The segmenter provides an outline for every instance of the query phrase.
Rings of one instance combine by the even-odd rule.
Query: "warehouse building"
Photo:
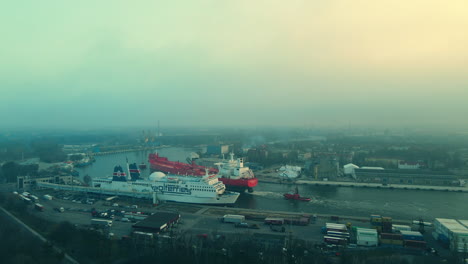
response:
[[[141,221],[136,223],[132,226],[135,231],[150,233],[158,233],[170,227],[174,224],[178,222],[180,218],[180,214],[176,213],[168,212],[158,212],[152,215]]]

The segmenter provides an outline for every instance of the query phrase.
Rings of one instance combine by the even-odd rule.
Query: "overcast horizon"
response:
[[[129,126],[151,127],[159,121],[166,126],[254,127],[275,126],[323,127],[363,126],[385,128],[423,128],[467,132],[468,95],[468,4],[461,0],[440,1],[364,0],[296,1],[190,1],[185,3],[148,1],[133,2],[104,0],[96,2],[30,1],[0,3],[0,31],[2,38],[0,45],[0,84],[3,89],[0,98],[0,128],[94,128]]]

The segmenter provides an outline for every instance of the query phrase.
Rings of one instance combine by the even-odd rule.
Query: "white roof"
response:
[[[454,219],[449,219],[439,218],[434,219],[440,223],[456,223],[458,222]]]
[[[458,220],[458,222],[467,228],[468,228],[468,220]]]
[[[358,168],[360,167],[354,164],[350,163],[343,166],[345,168]]]
[[[365,167],[361,167],[361,169],[367,169],[380,170],[384,170],[384,168],[380,167],[371,167],[363,166]]]
[[[369,229],[359,228],[355,231],[357,231],[357,233],[377,233],[377,230],[375,229]]]
[[[443,224],[448,230],[452,231],[452,232],[456,230],[459,231],[467,230],[468,232],[468,229],[464,226],[461,224],[457,222],[453,223],[443,223]]]
[[[400,233],[404,235],[411,235],[422,236],[422,234],[420,232],[416,231],[409,231],[401,230]]]
[[[393,227],[403,227],[410,228],[410,226],[406,225],[404,225],[392,224]]]

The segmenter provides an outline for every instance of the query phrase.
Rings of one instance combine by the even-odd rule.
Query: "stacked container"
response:
[[[403,237],[401,234],[385,233],[381,233],[380,237],[380,241],[381,245],[392,246],[403,246]]]
[[[345,224],[326,223],[326,231],[330,231],[343,232],[347,232],[348,230]]]
[[[411,240],[404,240],[404,243],[405,247],[409,248],[418,249],[422,249],[422,250],[426,249],[426,243],[425,241]]]
[[[403,230],[404,231],[411,231],[411,227],[407,225],[397,225],[393,224],[392,227],[392,231],[394,232],[398,232]]]
[[[402,236],[403,240],[404,246],[408,248],[421,249],[425,249],[426,247],[426,243],[424,240],[423,236],[420,232],[414,231],[409,231],[401,230],[400,232]]]
[[[378,244],[378,237],[377,230],[373,229],[356,228],[357,245],[366,246],[377,246]]]
[[[391,233],[392,231],[392,218],[390,217],[382,217],[382,228],[381,232],[387,233]]]
[[[371,215],[370,220],[371,226],[379,232],[383,231],[382,230],[382,217],[379,215]]]
[[[403,238],[403,240],[411,240],[422,241],[424,240],[423,236],[420,232],[416,231],[408,231],[402,230],[400,232]]]
[[[448,219],[436,218],[434,224],[435,228],[435,232],[434,236],[437,236],[438,240],[443,243],[447,246],[453,251],[458,252],[468,252],[468,220],[460,220]]]

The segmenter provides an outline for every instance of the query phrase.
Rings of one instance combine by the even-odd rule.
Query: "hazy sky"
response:
[[[386,126],[454,126],[468,129],[468,2],[464,0],[327,0],[281,1],[277,0],[123,1],[111,0],[89,1],[27,1],[3,1],[0,5],[0,118],[2,127],[23,126],[92,127],[115,125],[151,125],[160,120],[162,125],[269,125],[273,124],[312,125],[340,123]]]

